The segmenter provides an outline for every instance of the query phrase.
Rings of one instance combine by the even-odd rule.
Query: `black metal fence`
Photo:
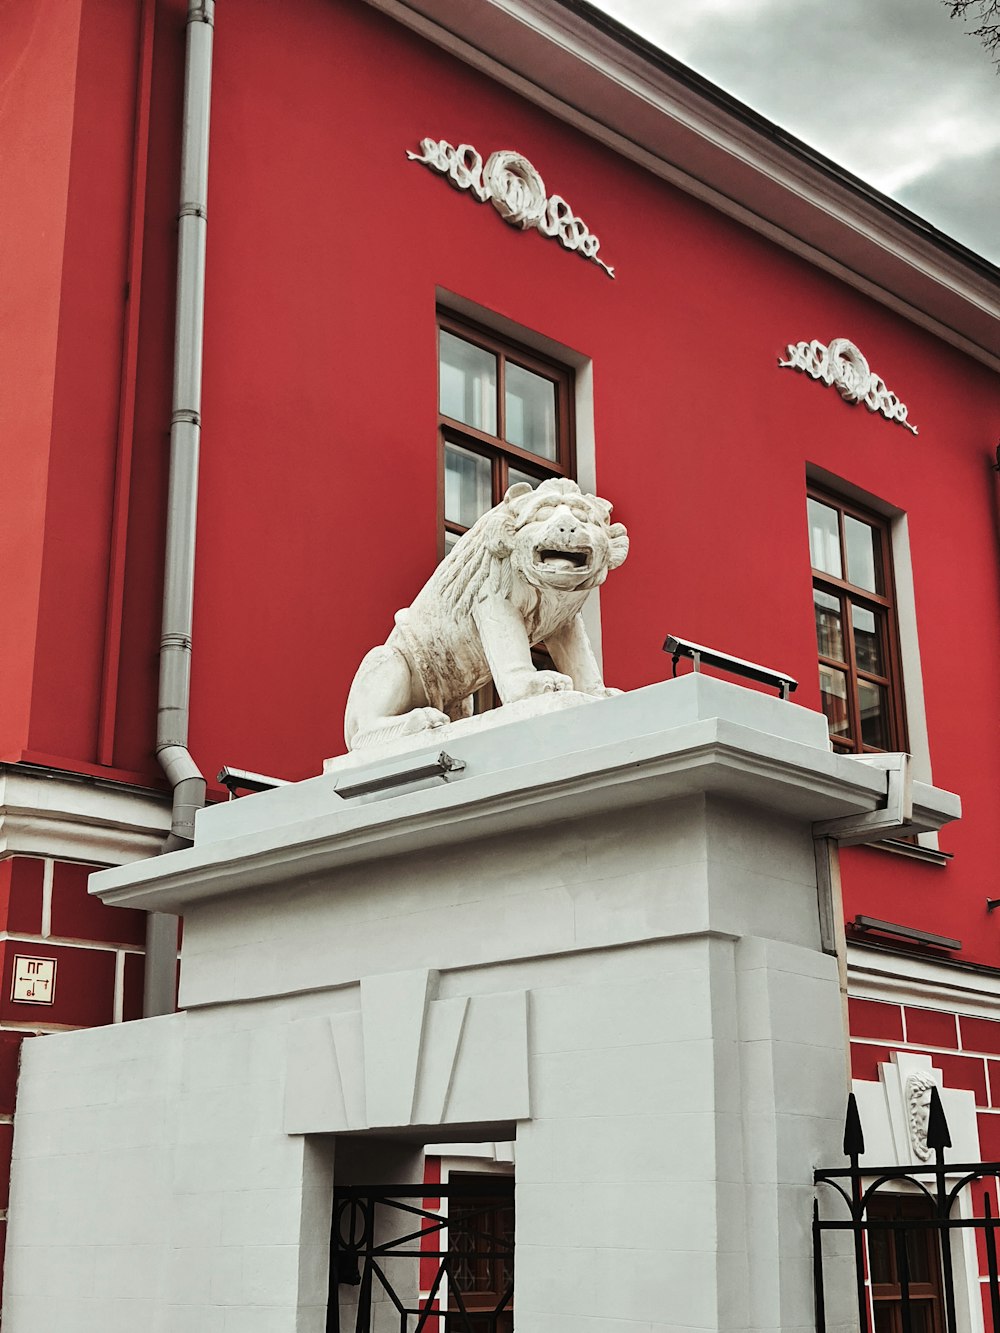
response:
[[[354,1186],[335,1188],[332,1217],[327,1333],[379,1333],[391,1329],[407,1333],[512,1333],[514,1276],[513,1178],[479,1176],[442,1185]]]
[[[832,1232],[852,1233],[858,1323],[861,1333],[958,1333],[953,1237],[960,1232],[977,1232],[977,1255],[984,1259],[983,1299],[992,1319],[993,1333],[1000,1333],[1000,1290],[998,1286],[996,1205],[991,1196],[1000,1177],[1000,1162],[945,1163],[945,1149],[951,1147],[950,1133],[936,1088],[931,1087],[926,1112],[927,1163],[898,1167],[860,1166],[865,1141],[854,1095],[849,1098],[843,1149],[851,1164],[845,1169],[816,1171],[815,1184],[829,1186],[847,1210],[847,1216],[821,1217],[819,1199],[814,1204],[813,1229],[814,1284],[817,1333],[825,1333],[827,1322],[823,1237]],[[966,1196],[972,1216],[958,1215],[959,1195],[972,1185]],[[979,1290],[968,1291],[965,1298],[978,1302]]]

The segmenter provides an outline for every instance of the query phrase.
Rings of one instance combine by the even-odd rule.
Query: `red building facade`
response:
[[[829,713],[836,748],[911,752],[915,777],[962,795],[963,817],[939,835],[847,849],[841,863],[854,1076],[871,1082],[894,1049],[930,1053],[947,1086],[975,1092],[982,1156],[1000,1156],[1000,916],[994,917],[1000,698],[1000,503],[992,456],[1000,407],[1000,273],[575,0],[532,5],[244,0],[215,15],[190,745],[214,800],[222,764],[299,780],[340,750],[343,706],[355,666],[433,569],[446,541],[513,479],[564,473],[611,499],[633,538],[630,559],[600,594],[605,679],[626,690],[664,678],[667,631],[785,671],[801,682],[794,701]],[[4,971],[0,999],[0,1121],[13,1113],[17,1044],[24,1035],[139,1017],[144,921],[87,898],[87,868],[157,852],[169,825],[170,790],[154,755],[173,373],[177,210],[187,7],[178,0],[50,0],[9,14],[2,69],[0,236],[15,259],[2,301],[0,594],[4,608],[0,733]],[[476,193],[479,166],[503,150],[528,160],[551,200],[543,227],[515,225]],[[867,406],[794,364],[793,347],[848,339],[883,383]],[[49,992],[26,997],[16,985],[19,958],[54,961]],[[551,436],[528,429],[537,394],[551,394]],[[474,148],[456,160],[420,141]],[[468,366],[494,356],[493,381]],[[463,393],[445,399],[456,365]]]

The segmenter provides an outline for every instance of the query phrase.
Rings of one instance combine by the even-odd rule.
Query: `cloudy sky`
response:
[[[594,0],[603,9],[767,117],[996,264],[1000,264],[1000,77],[986,51],[960,20],[952,20],[942,0]]]

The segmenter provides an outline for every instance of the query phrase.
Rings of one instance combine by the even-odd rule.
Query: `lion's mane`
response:
[[[502,505],[482,516],[458,541],[438,567],[422,594],[436,596],[456,617],[469,615],[482,590],[487,587],[508,600],[513,592],[513,574],[510,557],[516,532],[513,514],[500,512],[508,507]]]

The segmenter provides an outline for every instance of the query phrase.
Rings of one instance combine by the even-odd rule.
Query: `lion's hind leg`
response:
[[[450,720],[446,714],[428,706],[419,683],[415,682],[406,657],[394,647],[383,645],[370,651],[360,665],[349,694],[345,714],[345,740],[349,750],[387,742],[399,736],[417,733],[444,725]]]

